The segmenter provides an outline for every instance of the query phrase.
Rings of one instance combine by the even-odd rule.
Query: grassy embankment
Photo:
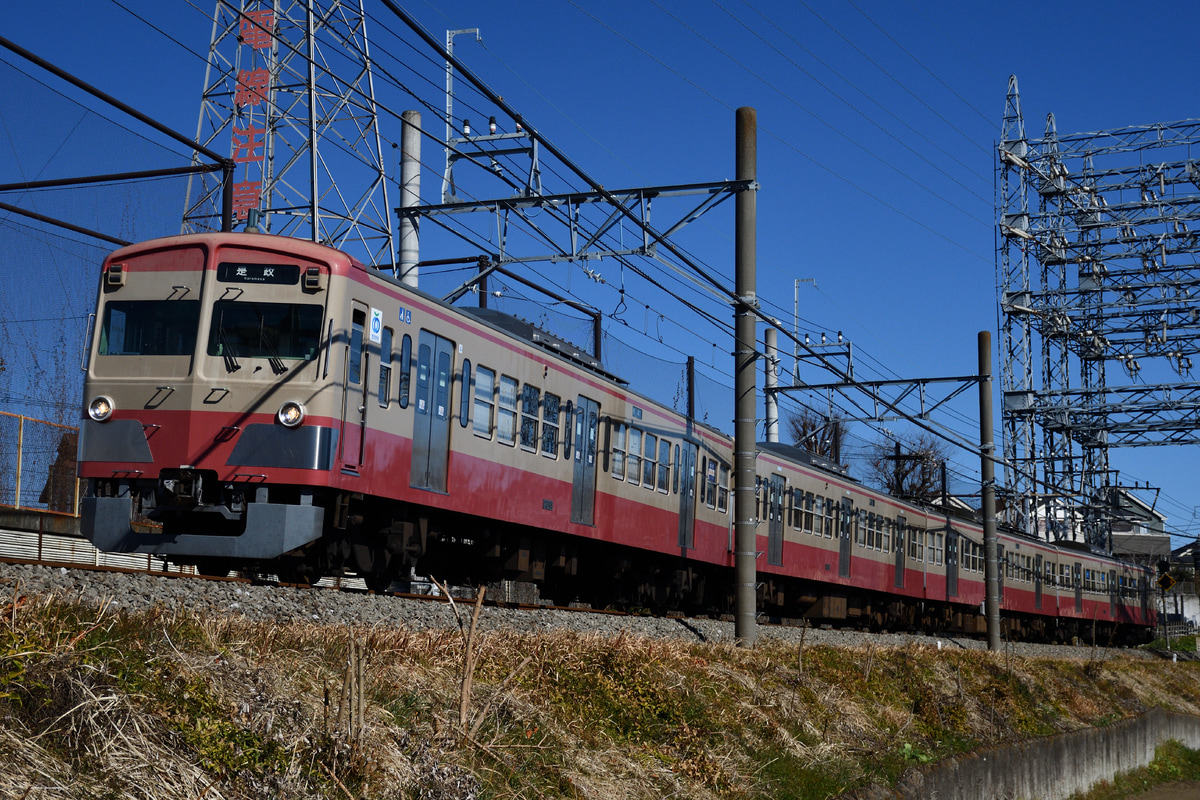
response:
[[[51,798],[468,798],[825,798],[865,784],[893,782],[904,770],[983,746],[1112,722],[1156,705],[1194,713],[1200,710],[1200,663],[1132,660],[1047,660],[927,646],[844,648],[767,644],[749,651],[722,646],[570,634],[471,633],[469,608],[460,631],[417,631],[258,624],[232,618],[121,614],[33,596],[0,606],[0,796]]]

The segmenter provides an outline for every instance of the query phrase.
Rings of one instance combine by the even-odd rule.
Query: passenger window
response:
[[[707,467],[705,471],[705,503],[710,508],[715,507],[716,501],[717,469],[717,462],[710,458],[707,463]],[[722,466],[722,475],[726,475],[725,468]]]
[[[390,384],[392,368],[392,348],[393,332],[389,327],[382,330],[380,349],[380,365],[378,395],[379,406],[386,408],[390,401]]]
[[[400,364],[400,375],[398,397],[399,406],[403,409],[408,407],[409,403],[411,372],[411,355],[412,343],[410,335],[404,334],[402,341]]]
[[[494,400],[494,372],[487,368],[480,366],[475,369],[475,386],[473,420],[474,432],[479,436],[490,439],[492,435]]]
[[[644,439],[644,468],[642,480],[643,485],[648,489],[653,491],[655,487],[655,478],[657,471],[657,465],[656,460],[658,445],[658,440],[655,435],[647,433]]]
[[[546,391],[542,403],[542,425],[541,448],[542,454],[552,458],[557,458],[559,430],[560,425],[559,418],[561,399],[556,395]]]
[[[629,469],[628,470],[628,481],[636,485],[640,482],[642,463],[641,454],[642,432],[639,428],[630,427],[629,431],[628,452]]]
[[[499,441],[511,445],[515,443],[516,437],[517,403],[518,382],[514,378],[501,374],[499,392],[497,428],[497,437]]]
[[[471,399],[472,366],[469,359],[464,359],[462,367],[461,380],[460,413],[460,423],[463,428],[467,427],[470,421]]]
[[[524,384],[522,392],[521,423],[521,447],[531,451],[536,451],[538,443],[538,433],[540,398],[540,389],[530,384]]]
[[[612,476],[618,480],[624,480],[625,475],[626,443],[626,426],[622,423],[613,423],[611,429]]]
[[[720,468],[720,482],[717,488],[717,497],[716,506],[718,511],[724,512],[727,510],[729,489],[730,467],[721,463]],[[713,505],[710,500],[709,505]]]

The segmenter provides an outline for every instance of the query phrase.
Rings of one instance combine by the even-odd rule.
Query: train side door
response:
[[[344,468],[357,471],[362,461],[367,403],[367,351],[365,339],[366,308],[354,302],[352,309],[351,336],[348,346],[344,382],[341,443],[341,460]]]
[[[959,594],[958,585],[959,572],[958,565],[958,551],[959,533],[952,528],[948,528],[946,538],[946,549],[945,556],[947,587],[947,598],[955,597]]]
[[[850,577],[851,542],[855,517],[852,498],[844,497],[842,501],[842,507],[840,531],[838,576],[843,577]]]
[[[1034,578],[1035,584],[1035,609],[1042,609],[1043,599],[1043,577],[1044,573],[1043,564],[1043,558],[1039,553],[1034,556],[1035,572]]]
[[[1083,609],[1083,577],[1082,566],[1080,562],[1075,562],[1073,567],[1074,577],[1075,609],[1077,613],[1082,613]]]
[[[768,564],[775,565],[783,565],[783,498],[785,487],[784,477],[772,474],[769,479],[767,491],[768,545]]]
[[[894,535],[895,557],[895,573],[894,584],[895,588],[904,588],[906,568],[906,556],[905,552],[906,546],[906,521],[904,516],[897,517]]]
[[[696,508],[696,464],[698,452],[697,444],[686,441],[682,443],[680,456],[681,462],[676,473],[679,483],[679,496],[680,500],[678,540],[679,547],[683,550],[694,547],[694,535]]]
[[[574,459],[571,522],[580,524],[594,525],[598,423],[598,402],[580,395],[577,400],[573,423],[574,427]]]
[[[415,407],[410,485],[414,488],[446,493],[451,411],[451,385],[453,374],[453,342],[422,329],[419,333],[417,361],[417,375],[414,391]]]

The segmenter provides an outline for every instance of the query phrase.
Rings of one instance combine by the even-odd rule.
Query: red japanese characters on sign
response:
[[[266,140],[266,127],[253,124],[251,116],[235,122],[232,131],[232,158],[235,163],[247,165],[245,180],[233,184],[233,212],[236,219],[244,220],[251,209],[258,208],[262,200],[263,174],[261,166],[255,169],[254,164],[260,164],[265,160]],[[270,51],[274,42],[275,11],[269,8],[244,12],[239,19],[238,31],[240,43],[257,51]],[[238,70],[234,100],[238,110],[261,105],[267,101],[271,82],[270,72],[266,67]]]
[[[238,74],[238,80],[235,95],[235,103],[240,106],[251,106],[258,105],[266,100],[266,94],[269,87],[270,76],[268,70],[264,68],[250,70],[241,70]]]
[[[261,193],[261,181],[247,181],[233,184],[233,212],[235,217],[240,220],[245,218],[249,210],[258,206]]]
[[[258,50],[270,48],[273,38],[274,12],[271,8],[245,13],[240,20],[239,33],[241,40],[246,44]]]
[[[265,129],[251,125],[243,129],[235,127],[233,131],[233,160],[238,163],[258,162],[263,160],[264,156],[262,152],[255,152],[266,146],[263,137]]]

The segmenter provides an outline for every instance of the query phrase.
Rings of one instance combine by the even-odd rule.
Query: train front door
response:
[[[362,460],[367,399],[367,350],[365,342],[366,309],[355,302],[353,308],[350,341],[348,346],[344,378],[341,442],[341,460],[344,469],[357,470]]]
[[[574,424],[574,459],[571,522],[580,524],[594,525],[598,423],[598,402],[580,395],[577,399],[573,422],[567,424]]]
[[[447,472],[451,410],[451,382],[453,375],[453,342],[421,329],[418,343],[417,374],[414,393],[415,407],[410,485],[415,488],[445,493],[447,489]]]

